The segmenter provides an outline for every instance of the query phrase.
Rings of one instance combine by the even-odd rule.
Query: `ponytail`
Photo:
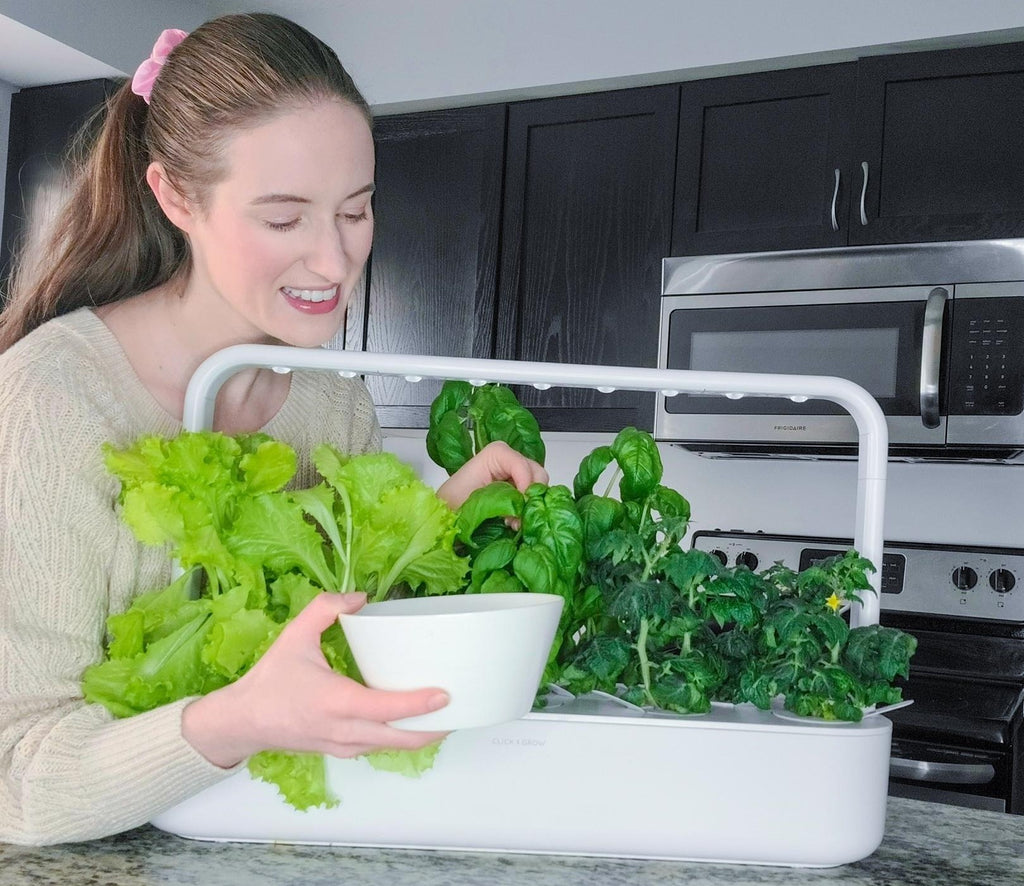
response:
[[[95,118],[82,129],[72,149],[74,159],[69,198],[45,238],[34,263],[23,251],[16,259],[11,278],[9,300],[0,317],[0,353],[47,320],[82,307],[112,303],[165,282],[186,265],[189,256],[186,238],[164,217],[144,178],[150,157],[144,139],[147,104],[126,83],[108,100],[96,140],[85,154],[87,134],[96,130]]]
[[[237,131],[257,125],[292,107],[328,99],[351,103],[372,123],[370,108],[332,49],[302,27],[275,14],[228,14],[202,25],[170,49],[151,85],[148,103],[126,82],[108,102],[98,136],[72,178],[70,196],[45,243],[42,261],[29,263],[23,253],[16,259],[8,304],[0,315],[0,353],[47,320],[82,307],[113,303],[188,274],[192,260],[186,237],[165,218],[144,178],[150,161],[160,161],[171,184],[197,207],[206,206],[212,188],[227,173],[223,161],[223,144]]]

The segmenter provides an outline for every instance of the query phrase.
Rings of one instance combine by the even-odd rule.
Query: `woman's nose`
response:
[[[334,225],[326,225],[316,238],[307,256],[306,265],[313,272],[330,282],[339,282],[346,278],[351,263],[345,247],[344,232]]]

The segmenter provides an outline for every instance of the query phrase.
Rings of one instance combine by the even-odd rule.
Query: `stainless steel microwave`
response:
[[[1024,238],[675,258],[664,259],[659,354],[659,368],[771,372],[841,376],[860,384],[877,399],[888,420],[891,458],[991,461],[1024,461]],[[658,395],[655,437],[713,455],[844,457],[854,454],[857,436],[853,420],[834,403],[758,397]]]

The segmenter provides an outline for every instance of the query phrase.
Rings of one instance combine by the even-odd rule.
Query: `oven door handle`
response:
[[[939,378],[942,338],[942,328],[946,302],[948,298],[948,291],[941,287],[935,287],[930,292],[926,302],[922,335],[920,378],[920,405],[922,424],[928,428],[938,428],[940,423],[939,402]]]
[[[890,761],[890,776],[921,782],[940,782],[950,784],[963,784],[978,785],[987,784],[994,780],[996,774],[995,767],[988,763],[951,763],[927,761],[893,757]]]

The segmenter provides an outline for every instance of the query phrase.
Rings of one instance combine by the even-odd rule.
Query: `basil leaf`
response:
[[[580,465],[573,482],[574,493],[577,499],[592,493],[594,485],[608,466],[615,459],[611,446],[602,446],[595,449],[584,458]]]
[[[596,559],[593,550],[595,543],[621,522],[623,511],[621,503],[611,498],[591,494],[587,494],[578,499],[576,506],[582,522],[584,545],[588,559]]]
[[[502,570],[498,570],[490,574],[484,581],[480,589],[480,593],[498,593],[523,592],[527,590],[519,579],[510,573]]]
[[[432,421],[427,434],[427,451],[432,460],[452,475],[474,456],[473,439],[462,417],[454,410],[442,414],[436,422]]]
[[[515,575],[530,592],[558,594],[559,567],[553,552],[543,546],[530,546],[520,548],[513,561],[513,570]]]
[[[527,489],[522,514],[522,529],[524,542],[530,545],[547,547],[552,553],[558,567],[559,575],[574,585],[581,568],[583,559],[583,526],[572,495],[567,487],[533,484]]]
[[[512,484],[505,481],[495,481],[472,492],[458,509],[456,525],[458,538],[470,547],[474,545],[473,535],[484,522],[493,518],[522,517],[524,496]]]
[[[479,592],[483,583],[492,573],[501,570],[513,560],[517,550],[517,544],[512,538],[498,538],[486,545],[476,556],[473,562],[471,577],[471,591]]]
[[[620,493],[623,500],[641,501],[654,491],[661,481],[663,468],[659,450],[651,435],[632,427],[627,427],[620,432],[612,444],[612,449],[615,459],[623,473],[620,483]]]
[[[484,385],[475,390],[468,412],[473,422],[479,447],[498,440],[504,441],[516,451],[543,465],[546,454],[538,423],[533,414],[520,404],[515,394],[509,387],[502,385]]]
[[[443,384],[441,390],[432,403],[430,410],[430,424],[435,425],[448,413],[466,414],[473,391],[468,381],[456,380],[446,380]]]

